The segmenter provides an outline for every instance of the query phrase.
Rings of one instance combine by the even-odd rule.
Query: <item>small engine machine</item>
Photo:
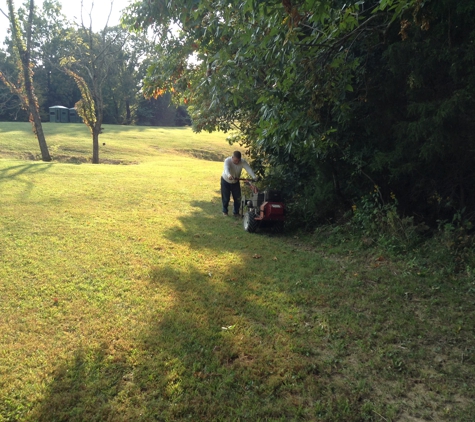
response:
[[[258,188],[248,180],[244,181],[250,188],[252,193],[250,197],[242,196],[241,203],[241,209],[243,217],[243,227],[247,232],[252,233],[260,226],[270,227],[275,232],[279,233],[283,231],[285,216],[285,205],[283,201],[281,192],[276,190],[266,190],[259,192]]]

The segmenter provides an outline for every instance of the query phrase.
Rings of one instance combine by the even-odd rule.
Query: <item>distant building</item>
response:
[[[55,106],[49,107],[50,122],[61,123],[81,123],[82,121],[81,117],[77,114],[77,110],[74,108],[69,108],[62,106]]]
[[[74,108],[70,108],[69,111],[69,122],[72,123],[82,123],[82,119],[78,114],[76,109]]]

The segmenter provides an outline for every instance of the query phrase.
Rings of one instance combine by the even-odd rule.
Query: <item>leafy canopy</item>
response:
[[[144,84],[144,93],[149,96],[157,96],[167,91],[173,93],[175,100],[189,103],[195,130],[235,130],[232,140],[245,146],[260,171],[271,168],[280,185],[291,190],[295,200],[305,197],[311,213],[334,211],[342,207],[347,209],[376,184],[380,187],[383,202],[393,194],[398,197],[401,211],[435,219],[469,206],[475,212],[473,189],[472,149],[468,143],[468,133],[473,130],[473,57],[471,45],[475,33],[467,21],[475,6],[469,1],[390,0],[370,1],[247,1],[139,1],[130,6],[126,23],[138,30],[153,30],[162,38],[156,61],[150,66]],[[433,195],[444,199],[444,203],[430,204]]]

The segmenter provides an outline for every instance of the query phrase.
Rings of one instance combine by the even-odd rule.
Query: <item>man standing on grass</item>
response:
[[[221,188],[222,204],[223,206],[222,211],[224,216],[228,216],[228,206],[230,201],[231,193],[234,201],[233,208],[233,215],[238,218],[239,212],[241,196],[241,187],[239,181],[243,167],[251,177],[255,180],[256,176],[246,160],[242,159],[240,151],[234,151],[232,156],[225,159],[224,164],[224,168],[221,179]]]

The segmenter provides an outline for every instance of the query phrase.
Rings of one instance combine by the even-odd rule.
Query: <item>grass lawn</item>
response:
[[[298,233],[277,236],[264,232],[252,235],[243,231],[241,221],[221,216],[219,185],[222,161],[234,148],[228,145],[223,134],[193,134],[189,129],[106,126],[101,140],[100,165],[89,164],[93,144],[84,124],[44,124],[53,163],[34,160],[39,150],[28,123],[0,123],[0,421],[290,421],[475,421],[475,281],[472,268],[454,275],[420,260],[396,259],[377,248],[356,248],[354,240]]]

